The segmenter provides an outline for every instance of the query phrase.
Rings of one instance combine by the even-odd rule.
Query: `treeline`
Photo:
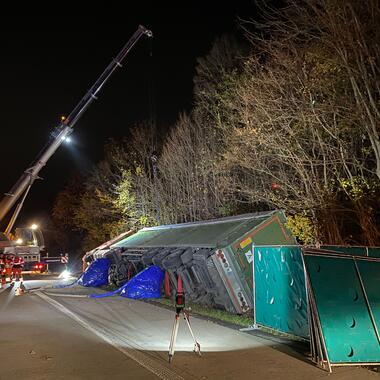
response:
[[[380,80],[379,72],[380,42],[380,6],[378,0],[289,0],[280,10],[272,9],[264,3],[260,3],[263,22],[241,22],[245,43],[228,36],[218,37],[208,55],[198,59],[194,81],[194,106],[191,112],[180,115],[165,137],[159,136],[148,120],[134,129],[128,139],[108,142],[105,148],[105,157],[84,181],[73,180],[58,196],[54,208],[54,217],[62,226],[83,231],[85,248],[90,248],[131,227],[192,221],[261,210],[279,208],[286,211],[290,226],[304,243],[353,244],[380,245],[379,221],[380,181]]]

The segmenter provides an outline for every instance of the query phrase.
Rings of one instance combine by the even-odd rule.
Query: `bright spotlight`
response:
[[[33,230],[36,230],[38,227],[38,225],[36,224],[32,224],[30,228]]]
[[[71,276],[72,278],[70,271],[66,270],[64,270],[59,276],[59,278],[65,279],[65,280],[70,278]]]
[[[20,238],[19,237],[16,241],[16,245],[17,244],[21,245],[23,242],[24,241]]]
[[[67,143],[70,143],[71,141],[71,137],[67,136],[63,136],[62,135],[61,140]]]

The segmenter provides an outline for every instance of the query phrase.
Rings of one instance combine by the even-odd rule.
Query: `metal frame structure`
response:
[[[372,366],[376,366],[380,364],[380,362],[359,362],[351,363],[347,362],[335,363],[330,360],[327,349],[317,307],[315,300],[315,296],[311,285],[309,273],[303,256],[314,256],[335,258],[350,259],[354,262],[356,273],[357,274],[368,312],[375,331],[376,336],[380,346],[380,337],[376,322],[373,315],[366,290],[363,283],[357,264],[357,260],[375,262],[380,262],[380,258],[373,258],[375,257],[349,255],[332,251],[309,248],[302,249],[302,257],[304,265],[306,279],[308,300],[308,308],[310,324],[310,344],[312,360],[317,364],[317,366],[331,373],[332,371],[332,367],[345,366],[356,366],[361,365]]]
[[[312,360],[316,363],[318,367],[328,371],[330,373],[332,372],[331,365],[329,358],[323,334],[320,320],[316,305],[314,294],[311,286],[309,274],[305,263],[304,256],[304,252],[302,251],[302,257],[305,274],[306,292],[307,293],[308,307],[309,332],[310,340],[310,347]]]

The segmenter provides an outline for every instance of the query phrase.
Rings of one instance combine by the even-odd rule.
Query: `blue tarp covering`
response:
[[[157,298],[161,298],[161,288],[164,277],[164,271],[157,266],[154,265],[147,268],[132,278],[123,288],[120,294],[121,296],[134,299]]]
[[[128,298],[137,299],[161,298],[161,288],[164,277],[164,272],[158,266],[154,266],[154,265],[147,268],[135,276],[128,282],[122,286],[118,289],[111,292],[106,293],[102,294],[93,294],[89,296],[92,298],[103,298],[119,294],[124,297]]]
[[[97,287],[108,284],[108,271],[110,264],[110,260],[107,258],[99,258],[92,263],[86,270],[78,280],[77,284],[87,287]]]

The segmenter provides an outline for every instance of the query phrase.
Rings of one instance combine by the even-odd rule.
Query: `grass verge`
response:
[[[111,284],[107,284],[109,285],[104,285],[99,288],[108,292],[110,292],[118,289],[120,287],[115,286],[117,285]]]
[[[196,304],[191,302],[187,302],[186,307],[192,314],[196,314],[201,316],[208,317],[212,319],[233,324],[242,327],[249,327],[253,321],[251,316],[238,315],[222,310],[210,308],[202,305]],[[174,304],[173,300],[164,298],[160,299],[153,299],[148,301],[154,303],[158,303],[174,309]]]

